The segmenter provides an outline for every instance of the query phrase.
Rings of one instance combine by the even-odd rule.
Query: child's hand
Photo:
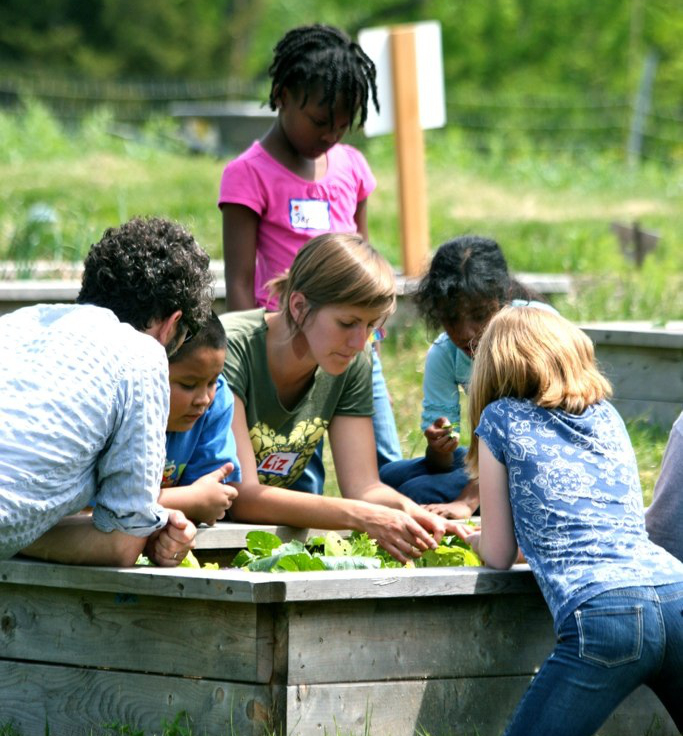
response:
[[[194,524],[186,518],[183,512],[171,509],[166,527],[150,536],[146,544],[144,553],[157,565],[167,567],[174,567],[180,564],[190,550],[194,548],[197,530]]]
[[[451,453],[459,446],[459,435],[449,420],[445,417],[439,417],[436,421],[425,430],[424,434],[427,440],[429,449],[434,452],[441,453]]]
[[[479,555],[479,545],[481,533],[481,527],[474,527],[455,523],[449,530],[456,534],[462,540],[470,545],[475,553]]]
[[[193,520],[211,525],[224,518],[233,501],[239,493],[233,486],[224,484],[223,480],[231,474],[234,468],[233,463],[226,463],[224,466],[200,478],[190,485],[189,489],[193,503],[193,511],[191,515]]]

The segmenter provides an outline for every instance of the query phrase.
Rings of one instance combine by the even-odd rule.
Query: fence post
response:
[[[420,120],[417,79],[417,60],[415,30],[409,26],[398,26],[390,29],[390,50],[392,62],[395,136],[397,157],[402,255],[404,274],[411,277],[420,275],[425,265],[429,250],[429,235],[427,193],[424,153],[424,138]]]
[[[658,61],[657,54],[651,50],[645,56],[641,78],[634,105],[633,114],[628,142],[628,164],[634,167],[639,164],[642,156],[643,139],[645,130],[646,118],[650,111],[653,85]]]

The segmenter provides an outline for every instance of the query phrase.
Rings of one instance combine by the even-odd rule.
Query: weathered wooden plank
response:
[[[129,725],[133,731],[142,730],[149,734],[160,733],[163,721],[172,722],[179,713],[186,712],[193,733],[209,736],[226,736],[233,733],[242,736],[261,736],[269,723],[271,704],[268,686],[189,678],[167,677],[14,662],[0,661],[0,722],[12,722],[22,736],[44,736],[47,732],[61,736],[97,736],[103,732],[111,736],[112,730],[102,730],[108,724]]]
[[[273,625],[270,608],[253,604],[213,602],[180,599],[169,604],[168,599],[134,594],[107,593],[51,588],[3,585],[0,600],[0,657],[90,667],[104,667],[122,670],[266,683],[272,676]]]
[[[298,686],[287,687],[287,724],[283,731],[290,736],[321,736],[335,733],[358,736],[366,733],[405,736],[427,733],[431,736],[499,736],[529,683],[529,676],[490,678],[467,678],[376,683]],[[623,703],[599,731],[601,736],[676,736],[678,732],[670,718],[655,696],[647,688],[641,688]]]
[[[626,347],[607,345],[596,345],[596,356],[602,369],[613,384],[615,397],[625,399],[664,401],[681,401],[683,397],[683,350],[666,350],[636,346]]]
[[[368,599],[462,595],[503,595],[519,593],[536,593],[538,587],[527,565],[519,565],[508,571],[464,567],[442,568],[362,570],[346,571],[330,571],[311,573],[282,573],[277,576],[282,585],[280,600],[284,602],[356,599]]]
[[[641,321],[616,321],[614,322],[593,322],[580,325],[582,329],[596,345],[615,345],[629,347],[641,347],[683,350],[683,321],[672,321],[661,327],[653,327],[651,322]]]
[[[264,525],[246,524],[234,522],[219,522],[212,527],[205,526],[199,527],[196,542],[196,548],[200,550],[209,549],[241,549],[247,546],[247,534],[253,530],[266,531],[276,535],[284,542],[290,541],[295,539],[304,542],[310,537],[327,533],[320,530],[279,525]]]
[[[0,587],[4,583],[155,596],[178,599],[192,599],[257,603],[372,598],[485,594],[508,594],[534,591],[538,588],[527,565],[516,566],[507,572],[481,568],[443,568],[328,571],[309,573],[249,573],[234,569],[213,571],[182,568],[115,568],[60,565],[15,558],[0,563]]]
[[[536,670],[552,650],[555,641],[550,614],[541,594],[531,595],[481,596],[323,602],[313,605],[300,603],[287,606],[289,618],[289,654],[287,684],[348,683],[353,682],[450,677],[528,675]]]
[[[5,583],[104,591],[117,593],[151,595],[177,599],[195,599],[240,602],[252,602],[277,600],[282,596],[281,587],[276,576],[268,574],[248,575],[238,570],[199,570],[184,568],[162,568],[148,567],[126,568],[62,565],[19,558],[4,561],[0,561],[0,584]]]
[[[683,396],[675,401],[655,401],[651,400],[645,401],[633,399],[613,398],[611,401],[617,410],[624,419],[641,419],[666,430],[670,429],[673,424],[683,409]]]

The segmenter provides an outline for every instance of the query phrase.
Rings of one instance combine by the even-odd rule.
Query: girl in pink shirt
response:
[[[311,237],[330,232],[358,233],[368,240],[367,199],[377,183],[362,153],[339,142],[356,121],[359,128],[366,121],[369,98],[378,109],[374,64],[358,45],[338,29],[320,24],[292,29],[278,42],[269,72],[272,82],[269,103],[278,116],[266,134],[224,168],[220,189],[219,204],[222,214],[227,308],[231,311],[263,306],[272,311],[278,309],[277,301],[270,295],[265,284],[289,268],[298,251]],[[373,349],[375,414],[373,418],[379,466],[401,458],[400,445],[378,354]],[[315,478],[301,489],[322,493],[322,461],[309,466],[318,468]]]
[[[222,212],[227,306],[230,311],[263,306],[277,310],[277,304],[268,293],[265,284],[290,266],[298,250],[312,237],[327,232],[357,232],[368,240],[366,202],[377,183],[360,151],[339,142],[357,118],[359,128],[366,121],[369,96],[377,104],[374,65],[358,45],[337,29],[322,24],[291,29],[276,46],[274,59],[269,69],[272,80],[269,104],[278,114],[271,128],[262,138],[225,167],[220,187],[219,206]]]

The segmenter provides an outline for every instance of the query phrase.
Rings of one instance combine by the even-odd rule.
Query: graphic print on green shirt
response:
[[[296,424],[288,436],[279,434],[265,423],[259,421],[251,428],[249,433],[256,458],[259,482],[270,486],[287,487],[298,479],[314,453],[317,445],[327,429],[329,422],[318,418],[302,420]]]
[[[267,325],[264,319],[264,309],[228,313],[220,317],[226,330],[228,345],[224,373],[233,392],[243,402],[250,436],[258,468],[259,481],[267,486],[288,487],[297,480],[310,460],[333,417],[338,415],[371,417],[373,411],[372,400],[372,370],[369,349],[357,355],[343,374],[334,377],[318,367],[307,390],[296,406],[289,410],[283,407],[269,373],[266,346]]]

